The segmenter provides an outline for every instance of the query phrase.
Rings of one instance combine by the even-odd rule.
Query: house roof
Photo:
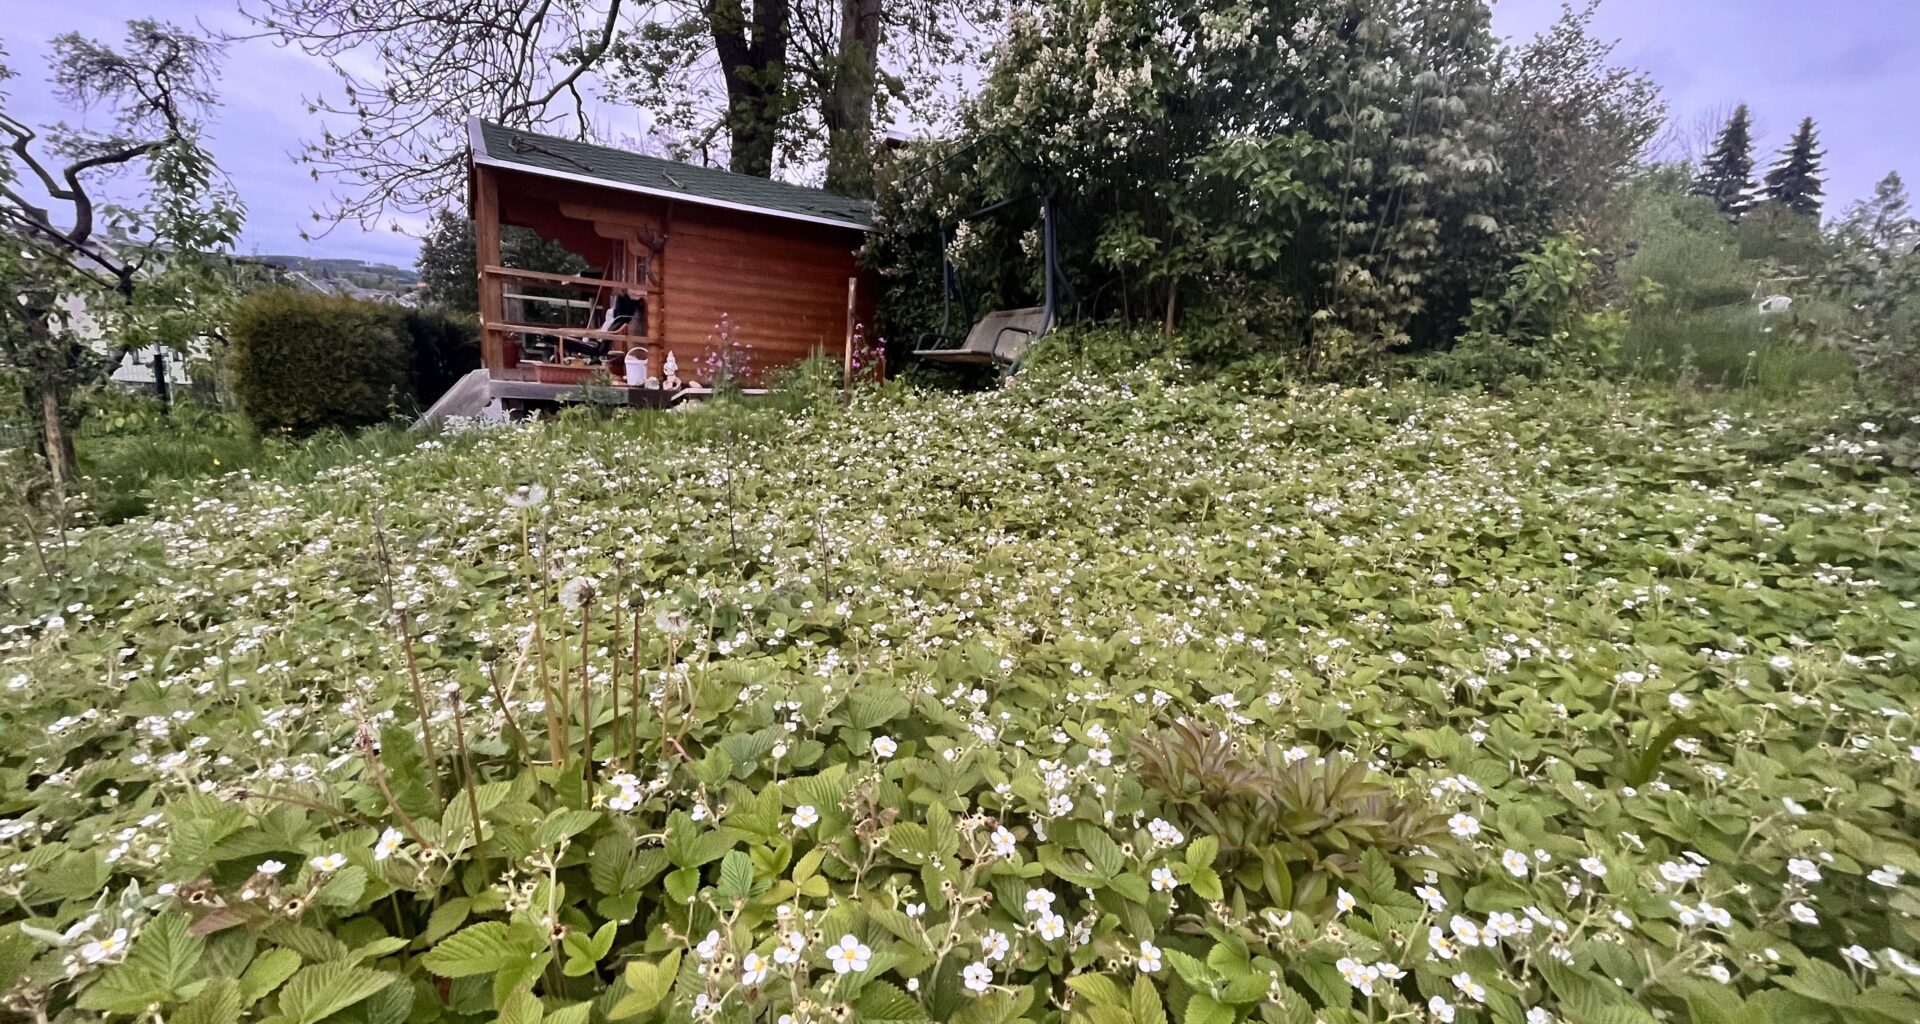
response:
[[[474,118],[469,123],[469,137],[475,163],[700,204],[864,231],[872,230],[872,203],[818,189],[657,158],[618,149],[511,128]]]

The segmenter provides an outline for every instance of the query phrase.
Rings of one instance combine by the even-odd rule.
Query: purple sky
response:
[[[1705,113],[1718,113],[1743,99],[1753,107],[1758,127],[1757,161],[1764,167],[1803,115],[1817,118],[1828,154],[1830,209],[1864,196],[1889,169],[1920,177],[1920,6],[1909,0],[1604,0],[1596,25],[1601,35],[1620,39],[1617,58],[1649,72],[1662,85],[1682,133]],[[324,203],[326,185],[312,181],[295,159],[302,139],[315,134],[319,120],[307,114],[301,98],[333,90],[331,75],[304,57],[257,41],[232,48],[221,87],[223,106],[212,128],[212,147],[250,209],[243,250],[354,257],[410,265],[418,244],[406,235],[343,226],[313,243],[301,242],[298,231],[318,228],[309,214]],[[75,118],[52,101],[42,68],[48,40],[68,30],[117,41],[126,18],[147,16],[238,29],[232,4],[223,0],[91,0],[85,4],[37,0],[10,0],[0,30],[20,79],[11,84],[16,108],[31,122]],[[1496,26],[1503,34],[1531,34],[1554,20],[1559,0],[1497,0]],[[612,125],[631,133],[638,125]]]

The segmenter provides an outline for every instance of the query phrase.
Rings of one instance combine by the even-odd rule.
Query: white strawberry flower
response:
[[[122,928],[102,938],[83,945],[80,951],[81,958],[92,965],[124,954],[128,944],[128,931]]]
[[[802,829],[810,827],[819,821],[819,816],[815,808],[811,805],[801,805],[796,808],[791,820],[794,827]]]
[[[318,873],[324,874],[336,871],[345,866],[347,862],[343,854],[336,852],[310,858],[309,867]]]
[[[977,994],[986,993],[992,985],[992,970],[983,962],[975,962],[965,967],[962,972],[965,988]]]
[[[384,861],[400,850],[405,838],[403,834],[394,828],[388,827],[375,843],[373,855],[376,861]]]
[[[862,972],[868,968],[872,954],[872,950],[851,934],[846,934],[837,943],[828,947],[827,957],[835,973]]]
[[[757,952],[750,951],[742,959],[742,984],[750,986],[759,984],[767,975],[769,971],[769,962],[767,958]]]

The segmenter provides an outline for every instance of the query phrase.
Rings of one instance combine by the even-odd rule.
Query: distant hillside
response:
[[[382,263],[371,264],[361,260],[342,258],[319,258],[294,255],[264,254],[254,258],[264,263],[299,272],[317,281],[344,280],[360,289],[398,293],[408,291],[418,284],[419,276],[413,269],[397,267]]]

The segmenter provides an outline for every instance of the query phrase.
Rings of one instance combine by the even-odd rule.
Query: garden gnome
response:
[[[664,387],[671,390],[679,388],[682,384],[677,375],[678,366],[676,357],[670,350],[666,356],[663,369],[664,379]]]

